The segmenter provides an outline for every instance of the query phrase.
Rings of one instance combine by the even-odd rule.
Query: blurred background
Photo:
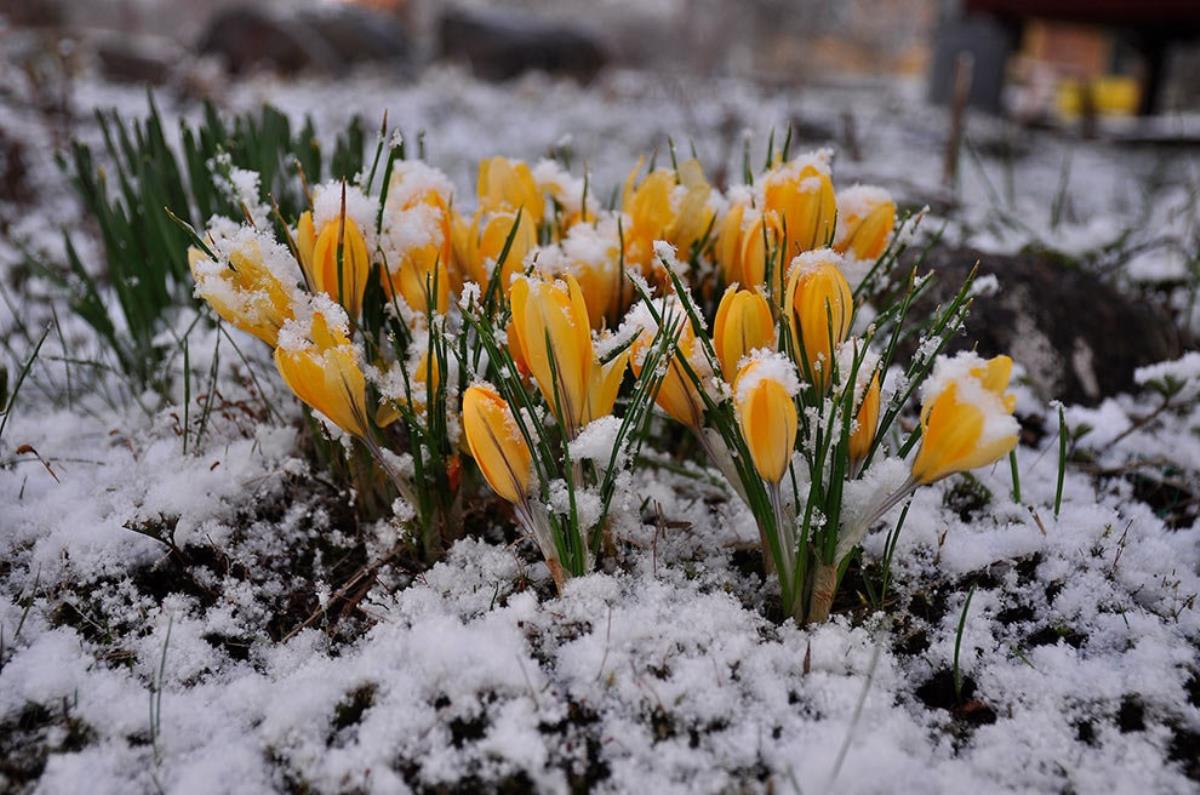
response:
[[[1176,357],[1200,335],[1200,0],[326,0],[0,0],[0,348],[31,307],[80,283],[79,273],[106,285],[122,251],[107,251],[93,215],[76,195],[94,170],[101,191],[113,192],[125,142],[109,130],[152,116],[166,147],[177,151],[189,125],[221,118],[247,142],[247,118],[287,126],[329,154],[342,132],[357,130],[357,147],[372,146],[384,121],[456,184],[456,207],[472,207],[477,162],[483,157],[555,158],[578,174],[586,167],[592,188],[609,204],[640,154],[662,164],[675,149],[698,156],[710,181],[722,191],[762,165],[787,135],[792,152],[832,146],[838,188],[859,182],[883,186],[943,244],[925,267],[960,268],[947,283],[957,284],[974,262],[1001,279],[1003,294],[977,313],[969,332],[985,351],[1011,352],[1044,396],[1093,403],[1133,386],[1134,367]],[[80,168],[80,145],[97,154]],[[277,182],[297,172],[278,163]]]
[[[933,102],[949,102],[964,52],[970,56],[969,104],[1028,123],[1063,124],[1090,118],[1127,118],[1195,109],[1200,105],[1200,3],[1190,0],[655,0],[345,0],[336,3],[296,0],[0,0],[9,69],[45,70],[42,58],[58,58],[70,69],[94,67],[112,81],[175,86],[191,92],[211,92],[223,74],[337,75],[366,64],[391,70],[400,81],[439,61],[461,63],[482,79],[505,80],[534,69],[590,82],[607,68],[631,68],[708,77],[735,77],[775,86],[798,87],[835,81],[920,80]]]

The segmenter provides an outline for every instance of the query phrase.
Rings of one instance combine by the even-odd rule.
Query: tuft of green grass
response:
[[[180,122],[180,151],[167,144],[163,121],[152,95],[148,95],[148,116],[142,120],[127,121],[113,111],[95,113],[104,144],[97,150],[76,139],[56,160],[98,228],[105,267],[85,266],[68,232],[64,230],[66,261],[59,270],[31,260],[30,264],[63,289],[73,312],[86,322],[113,353],[118,366],[135,388],[168,392],[162,363],[167,351],[158,341],[170,313],[179,307],[195,306],[186,250],[196,242],[194,230],[215,215],[242,220],[247,209],[232,188],[235,168],[259,173],[258,202],[279,208],[274,220],[283,237],[285,219],[294,219],[308,204],[307,180],[320,181],[324,163],[311,117],[296,131],[286,115],[268,105],[255,113],[236,115],[228,124],[209,102],[199,123]],[[362,171],[364,142],[361,121],[356,116],[338,138],[328,169],[335,177],[352,178]]]

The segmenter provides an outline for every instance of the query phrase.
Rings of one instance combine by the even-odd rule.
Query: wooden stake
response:
[[[973,79],[973,69],[974,57],[971,53],[963,52],[956,56],[954,72],[954,89],[952,98],[949,135],[946,146],[943,171],[943,186],[948,189],[953,189],[956,184],[960,149],[965,127],[965,111]]]

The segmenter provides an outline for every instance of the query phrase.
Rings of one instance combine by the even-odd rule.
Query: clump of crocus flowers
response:
[[[1017,444],[1008,357],[941,356],[969,306],[969,283],[922,328],[919,352],[901,368],[895,345],[920,282],[912,272],[899,296],[880,302],[869,277],[896,271],[897,207],[885,190],[862,185],[835,190],[831,152],[770,153],[764,172],[721,194],[694,157],[662,168],[637,162],[609,210],[602,207],[588,181],[552,159],[532,164],[496,156],[480,163],[474,201],[459,198],[445,175],[389,142],[358,178],[312,185],[307,209],[266,229],[254,223],[268,214],[259,207],[242,223],[215,218],[189,253],[197,290],[221,319],[271,345],[282,382],[309,408],[317,436],[335,440],[360,494],[378,492],[397,520],[411,526],[418,552],[434,560],[462,528],[463,509],[493,492],[539,551],[558,590],[619,550],[610,522],[613,510],[636,511],[636,501],[623,500],[643,448],[659,446],[671,422],[681,425],[755,518],[766,570],[777,579],[784,612],[802,622],[826,619],[847,564],[867,532],[915,490],[952,474],[991,464]],[[898,421],[919,388],[920,412],[908,428]]]

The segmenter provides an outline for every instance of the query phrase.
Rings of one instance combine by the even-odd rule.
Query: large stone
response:
[[[197,43],[199,53],[221,57],[232,74],[237,74],[256,69],[268,69],[283,74],[292,74],[303,71],[337,76],[355,65],[368,62],[402,62],[410,59],[411,49],[407,35],[397,19],[386,13],[348,5],[316,7],[288,13],[254,5],[233,7],[216,15]]]
[[[301,26],[307,31],[318,34],[332,50],[341,65],[369,62],[383,62],[406,63],[412,58],[412,47],[407,31],[394,14],[349,4],[326,4],[305,9],[297,15]]]
[[[1167,314],[1147,302],[1131,298],[1092,273],[1042,252],[1011,255],[986,254],[969,249],[936,247],[924,264],[938,276],[928,293],[914,309],[912,317],[920,317],[951,298],[978,260],[980,277],[994,275],[1000,284],[996,294],[975,297],[964,333],[952,340],[950,351],[974,348],[983,356],[1008,353],[1026,369],[1033,388],[1042,398],[1093,406],[1107,396],[1136,390],[1132,374],[1137,367],[1181,356],[1184,345],[1183,336]]]
[[[177,44],[162,38],[121,34],[107,34],[96,37],[95,50],[98,62],[105,78],[115,82],[148,85],[162,85],[170,79],[179,62],[180,54]]]
[[[8,25],[16,27],[43,27],[50,28],[62,26],[66,16],[63,9],[61,0],[0,0],[0,15]]]
[[[590,81],[607,62],[606,51],[597,38],[582,28],[543,19],[534,15],[512,11],[492,11],[453,9],[445,11],[440,20],[441,57],[467,63],[478,77],[493,80],[510,79],[528,71],[539,71],[572,77],[581,81]]]

